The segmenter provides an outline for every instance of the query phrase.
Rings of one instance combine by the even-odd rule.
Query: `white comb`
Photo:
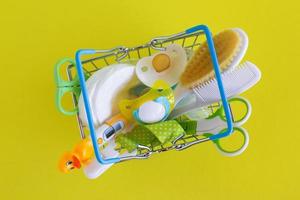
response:
[[[238,95],[247,90],[253,86],[259,81],[261,77],[261,73],[259,69],[251,62],[247,61],[231,71],[227,71],[221,74],[223,84],[227,99],[228,98]],[[196,96],[196,101],[191,103],[192,104],[185,105],[179,108],[175,108],[170,115],[169,119],[175,118],[187,112],[191,111],[200,107],[206,106],[220,101],[221,99],[219,92],[217,80],[214,78],[198,86],[193,88],[194,95]]]

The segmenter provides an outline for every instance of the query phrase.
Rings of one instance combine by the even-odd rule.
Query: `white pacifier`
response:
[[[141,82],[150,87],[153,85],[156,80],[162,80],[172,86],[179,82],[179,78],[183,71],[187,61],[187,57],[186,52],[180,45],[176,44],[172,44],[167,46],[165,51],[162,51],[155,54],[153,56],[145,57],[139,60],[136,67],[136,72],[137,76]]]

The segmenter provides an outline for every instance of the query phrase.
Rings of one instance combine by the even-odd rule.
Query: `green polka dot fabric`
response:
[[[154,147],[160,145],[162,145],[168,142],[172,142],[173,141],[181,135],[186,133],[185,132],[184,130],[178,122],[174,120],[169,120],[171,121],[166,121],[154,124],[146,125],[139,125],[134,128],[131,132],[121,134],[116,137],[116,142],[120,144],[122,148],[126,149],[130,152],[131,152],[136,149],[138,144],[141,145],[148,146],[152,145]]]

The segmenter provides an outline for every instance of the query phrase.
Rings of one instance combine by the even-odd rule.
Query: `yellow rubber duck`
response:
[[[74,169],[80,169],[82,165],[87,165],[90,161],[94,154],[93,150],[93,146],[91,140],[86,138],[76,145],[72,152],[67,152],[63,155],[59,161],[59,169],[64,173],[68,173],[72,171]]]

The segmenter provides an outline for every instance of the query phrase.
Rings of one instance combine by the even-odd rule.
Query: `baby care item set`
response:
[[[67,58],[60,60],[55,66],[55,78],[57,87],[56,102],[57,107],[63,114],[76,116],[81,138],[69,152],[63,154],[59,162],[59,169],[63,172],[68,173],[81,168],[88,178],[96,178],[116,163],[136,159],[148,159],[152,154],[173,150],[184,150],[194,145],[208,141],[212,141],[220,153],[226,156],[235,156],[240,154],[247,148],[249,141],[248,133],[242,126],[249,118],[251,114],[251,105],[249,101],[239,95],[248,90],[260,80],[261,73],[257,66],[249,61],[242,61],[248,46],[248,35],[241,29],[237,28],[227,29],[213,35],[206,25],[199,25],[176,34],[154,38],[148,43],[133,47],[126,47],[122,46],[107,50],[82,49],[76,52],[75,59]],[[226,148],[221,144],[222,138],[229,137],[229,142],[231,134],[240,134],[242,139],[241,144],[236,148]]]

